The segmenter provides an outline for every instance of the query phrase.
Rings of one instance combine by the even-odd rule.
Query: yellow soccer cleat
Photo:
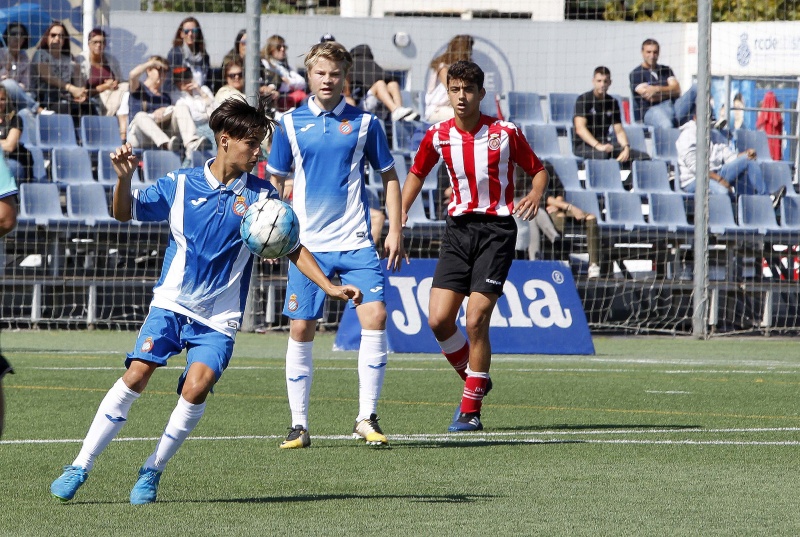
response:
[[[379,417],[373,413],[368,419],[364,419],[355,423],[353,431],[353,438],[363,440],[369,445],[373,445],[377,446],[384,445],[388,445],[388,440],[378,424]]]
[[[297,425],[292,428],[284,441],[279,445],[280,449],[284,449],[305,448],[311,445],[310,437],[308,431],[300,425]]]

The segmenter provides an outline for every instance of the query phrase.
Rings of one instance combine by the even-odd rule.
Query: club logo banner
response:
[[[540,261],[514,261],[504,288],[504,294],[497,303],[490,321],[490,335],[493,353],[512,354],[580,354],[593,355],[595,351],[585,315],[569,268],[558,262]],[[390,351],[400,353],[441,353],[427,322],[430,292],[436,259],[414,259],[399,272],[393,273],[386,271],[387,332]],[[346,308],[339,327],[334,348],[338,350],[357,350],[360,343],[360,327],[354,309]],[[463,331],[466,321],[466,299],[459,312],[457,323]]]

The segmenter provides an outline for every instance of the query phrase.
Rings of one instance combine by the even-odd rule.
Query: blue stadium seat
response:
[[[46,225],[70,222],[61,209],[60,194],[57,185],[50,183],[24,183],[19,186],[20,201],[18,219],[19,223],[34,223],[38,225]]]
[[[667,165],[664,161],[654,160],[649,161],[633,161],[632,168],[633,189],[641,194],[652,193],[674,193],[669,181],[669,175]]]
[[[675,144],[680,134],[679,128],[653,128],[653,139],[654,153],[653,158],[671,162],[673,166],[677,166],[677,161],[678,157],[676,145]]]
[[[569,203],[574,205],[583,211],[588,214],[594,214],[596,217],[599,225],[602,221],[601,217],[602,213],[599,204],[597,193],[584,190],[574,191],[568,189],[565,193],[565,200]]]
[[[206,161],[215,156],[212,151],[208,150],[196,150],[191,152],[191,167],[202,167],[205,165]]]
[[[84,147],[57,147],[52,150],[52,159],[51,168],[52,178],[54,182],[63,183],[91,183],[95,182],[93,177],[91,159],[89,153]]]
[[[649,128],[640,124],[633,124],[629,125],[625,125],[624,130],[627,136],[629,144],[631,148],[645,153],[649,154],[646,142],[646,132]]]
[[[684,198],[681,194],[662,192],[652,192],[648,194],[649,216],[649,220],[650,224],[671,232],[689,232],[693,231],[693,227],[688,223]]]
[[[712,194],[708,198],[708,209],[709,213],[708,228],[711,233],[718,234],[737,234],[740,229],[736,222],[730,197],[726,195]]]
[[[765,132],[760,130],[736,129],[734,135],[736,142],[736,147],[738,152],[743,152],[750,148],[755,149],[757,154],[757,161],[773,161],[769,148],[768,138]]]
[[[549,122],[554,125],[561,128],[570,128],[573,124],[573,118],[575,110],[575,105],[579,95],[576,93],[550,93],[548,97],[549,107]]]
[[[796,232],[800,232],[800,197],[794,196],[796,197],[786,197],[782,200],[780,205],[781,215],[781,226],[782,228]]]
[[[480,104],[480,109],[481,113],[494,117],[498,117],[498,104],[496,101],[497,93],[487,91],[485,96]]]
[[[113,168],[109,151],[101,151],[98,151],[97,178],[98,183],[108,186],[112,186],[116,184],[117,180],[117,176]],[[131,181],[132,187],[141,186],[141,181],[139,171],[135,170]]]
[[[437,220],[429,218],[425,212],[423,199],[426,189],[425,185],[429,183],[429,177],[434,180],[429,184],[435,184],[436,175],[438,171],[438,166],[431,171],[425,180],[422,190],[414,201],[409,209],[406,227],[410,229],[424,227],[428,228],[442,226],[446,223],[442,220]],[[395,159],[395,166],[400,182],[401,190],[407,176],[407,166],[405,154],[392,152]],[[433,198],[428,187],[430,197],[429,202],[433,208]]]
[[[621,120],[627,131],[627,126],[633,124],[626,117],[625,111],[627,107],[629,114],[629,118],[632,114],[630,98],[622,95],[615,94],[610,96],[614,97],[617,101],[620,109]]]
[[[756,231],[760,234],[766,234],[770,232],[776,232],[780,231],[776,218],[775,211],[770,197],[765,195],[740,195],[738,201],[738,206],[739,228]]]
[[[561,152],[558,137],[558,132],[556,126],[549,124],[543,125],[532,124],[524,126],[524,134],[530,145],[536,154],[541,159],[547,159],[553,157],[561,157]]]
[[[509,120],[521,127],[528,124],[542,124],[546,123],[545,119],[541,106],[541,99],[540,95],[534,92],[523,92],[511,91],[507,94],[509,114]]]
[[[628,231],[639,230],[649,227],[644,218],[642,209],[641,198],[638,194],[631,192],[605,192],[605,226],[618,226],[623,228]]]
[[[175,171],[181,168],[181,158],[175,153],[170,151],[158,149],[150,149],[143,152],[143,179],[145,183],[151,184],[161,177],[165,176],[170,172]]]
[[[67,147],[74,147],[78,146],[73,119],[71,115],[65,114],[56,114],[44,115],[40,114],[38,117],[39,131],[39,145],[43,148],[49,150],[54,148]]]
[[[592,159],[588,159],[584,161],[586,168],[586,188],[598,192],[621,192],[625,191],[621,178],[619,162],[614,159],[598,160]]]
[[[554,171],[564,190],[583,190],[578,174],[578,160],[572,157],[555,157],[548,157],[544,160],[552,166]]]
[[[797,197],[798,195],[792,182],[792,173],[790,163],[783,161],[762,161],[760,164],[764,181],[768,192],[774,192],[782,186],[786,186],[786,197]]]
[[[105,190],[101,184],[69,184],[66,190],[66,206],[68,218],[82,220],[86,225],[107,224],[113,223],[118,224],[119,222],[110,216],[108,206]]]
[[[80,121],[81,145],[88,150],[95,150],[110,151],[122,145],[122,142],[119,131],[119,122],[116,116],[81,116]]]
[[[396,121],[392,123],[392,150],[410,154],[417,151],[426,131],[431,125],[420,121]]]

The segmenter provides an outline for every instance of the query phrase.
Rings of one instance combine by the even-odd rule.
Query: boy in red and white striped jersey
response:
[[[528,221],[535,216],[549,179],[546,171],[521,132],[514,124],[481,114],[480,102],[485,96],[483,71],[472,61],[458,61],[448,69],[447,89],[450,102],[455,112],[454,118],[434,124],[425,134],[402,191],[403,224],[413,202],[421,190],[424,179],[440,158],[444,160],[452,188],[445,231],[431,291],[428,322],[447,359],[465,382],[461,403],[449,427],[449,431],[475,431],[483,428],[480,418],[482,399],[491,387],[489,372],[491,357],[489,326],[492,311],[500,296],[513,259],[517,229],[512,213]],[[514,178],[516,165],[533,177],[531,191],[514,206]],[[457,315],[465,297],[469,297],[466,319],[467,338],[456,326]]]

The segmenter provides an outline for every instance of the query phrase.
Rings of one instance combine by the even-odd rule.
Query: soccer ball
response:
[[[295,250],[299,244],[299,221],[293,209],[287,204],[279,200],[269,198],[255,202],[249,206],[242,220],[240,227],[240,234],[245,244],[250,251],[260,257],[268,259],[275,259],[283,257]]]

